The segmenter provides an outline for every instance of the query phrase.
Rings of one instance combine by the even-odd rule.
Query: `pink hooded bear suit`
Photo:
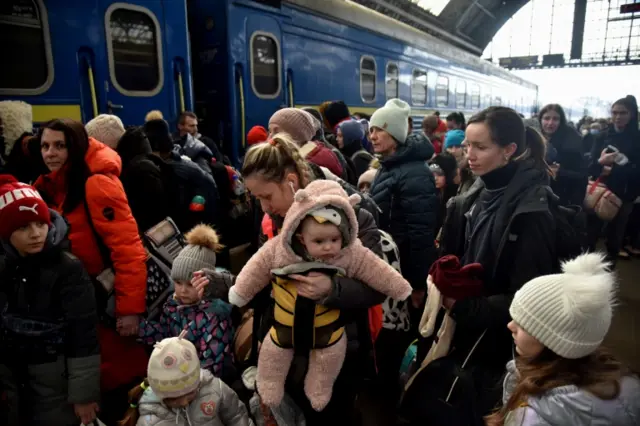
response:
[[[349,197],[338,183],[326,180],[316,180],[295,194],[294,201],[285,218],[281,233],[266,243],[248,262],[237,277],[235,284],[229,291],[229,301],[236,306],[244,306],[272,281],[273,295],[276,300],[274,316],[276,323],[262,345],[258,359],[257,388],[263,402],[269,406],[278,406],[284,394],[285,381],[294,355],[293,339],[281,333],[284,328],[289,334],[293,334],[297,304],[296,300],[305,299],[297,296],[295,281],[286,280],[286,275],[321,269],[334,271],[359,280],[393,299],[404,300],[411,294],[411,286],[397,271],[364,246],[358,238],[358,222],[353,206],[361,199],[357,194]],[[313,328],[308,330],[313,335],[308,370],[304,385],[305,393],[314,409],[320,411],[327,405],[331,398],[333,386],[344,361],[347,345],[343,327],[334,323],[327,325],[327,318],[339,319],[339,311],[319,304],[314,304],[315,313]],[[327,263],[309,262],[295,252],[292,246],[300,224],[309,214],[327,207],[338,209],[345,214],[348,220],[348,238],[343,238],[343,249]],[[335,326],[319,338],[319,330],[328,326]],[[293,300],[293,304],[281,301],[283,296]],[[277,323],[286,323],[287,327]]]

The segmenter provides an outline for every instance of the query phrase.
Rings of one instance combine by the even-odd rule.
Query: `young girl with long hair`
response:
[[[504,384],[502,409],[486,418],[486,426],[601,425],[631,426],[640,423],[640,381],[634,377],[612,356],[600,346],[611,324],[615,287],[615,280],[601,254],[592,253],[582,255],[562,265],[562,273],[542,276],[528,282],[516,294],[509,310],[513,319],[508,326],[514,340],[518,357],[507,365],[507,374]]]

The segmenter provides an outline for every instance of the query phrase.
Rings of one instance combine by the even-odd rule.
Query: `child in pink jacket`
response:
[[[275,301],[274,314],[275,323],[261,348],[258,361],[257,388],[263,402],[269,406],[278,406],[283,397],[285,381],[294,355],[293,347],[310,349],[309,365],[304,387],[306,396],[315,410],[321,411],[331,399],[333,385],[340,371],[346,352],[346,339],[338,310],[329,308],[297,295],[296,283],[289,275],[321,271],[328,274],[341,274],[361,281],[393,299],[404,300],[411,294],[411,286],[396,270],[363,246],[358,237],[358,224],[353,206],[361,198],[357,195],[348,196],[336,181],[316,180],[295,194],[294,202],[286,215],[281,233],[269,241],[253,256],[242,270],[229,293],[229,301],[238,306],[244,306],[271,282]]]

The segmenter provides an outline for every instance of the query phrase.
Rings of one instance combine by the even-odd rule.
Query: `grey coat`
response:
[[[139,418],[136,426],[253,426],[253,423],[249,417],[246,407],[240,400],[235,392],[219,379],[214,377],[208,370],[201,370],[201,381],[196,398],[184,409],[176,410],[169,409],[155,394],[150,388],[145,391],[139,403]],[[213,408],[210,412],[209,407]]]
[[[636,377],[628,376],[622,380],[618,398],[611,400],[602,400],[590,393],[575,386],[563,386],[550,390],[541,396],[529,398],[526,406],[510,412],[505,420],[505,426],[603,426],[607,425],[622,426],[636,426],[640,424],[640,382]],[[507,366],[507,375],[504,382],[503,404],[507,402],[514,389],[517,379],[517,371],[513,360]]]

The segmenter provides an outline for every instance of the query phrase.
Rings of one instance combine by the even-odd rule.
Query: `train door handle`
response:
[[[123,105],[113,104],[110,100],[109,102],[108,100],[107,105],[110,110],[119,109],[123,109],[124,107]]]

